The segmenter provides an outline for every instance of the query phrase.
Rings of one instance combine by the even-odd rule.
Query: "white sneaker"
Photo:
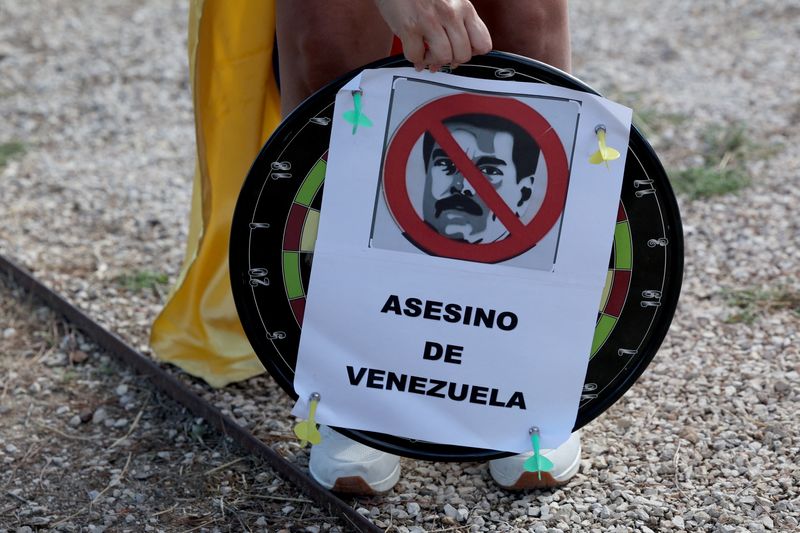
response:
[[[554,468],[549,472],[535,473],[524,470],[523,465],[526,459],[534,455],[532,451],[527,453],[490,461],[490,473],[497,484],[501,487],[508,490],[542,489],[551,488],[564,484],[577,473],[580,465],[581,446],[580,439],[580,431],[571,434],[570,438],[556,449],[542,449],[540,454],[552,461]]]
[[[400,461],[398,456],[377,450],[359,443],[321,424],[320,431],[322,438],[321,442],[311,448],[309,470],[312,477],[324,487],[335,492],[362,495],[372,495],[389,491],[399,481],[400,471]]]

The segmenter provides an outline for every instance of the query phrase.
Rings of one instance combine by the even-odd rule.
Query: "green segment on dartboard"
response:
[[[591,356],[595,355],[605,342],[617,323],[617,318],[608,315],[602,314],[595,328],[591,351]]]
[[[305,296],[301,277],[300,264],[300,254],[296,252],[283,251],[283,261],[284,281],[287,293],[289,299],[299,298]]]
[[[307,175],[295,197],[295,202],[307,207],[310,206],[316,194],[323,182],[325,177],[326,165],[325,161],[319,160]]]
[[[632,268],[632,250],[631,243],[630,226],[628,221],[625,221],[616,223],[614,240],[615,250],[615,269],[628,270]]]

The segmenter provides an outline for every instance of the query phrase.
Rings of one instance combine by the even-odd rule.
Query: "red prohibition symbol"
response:
[[[567,191],[569,171],[565,150],[558,136],[547,120],[532,108],[513,98],[462,93],[435,99],[417,110],[402,123],[389,143],[383,173],[386,202],[397,224],[416,245],[431,255],[483,263],[498,263],[517,256],[532,248],[553,228],[563,212]],[[542,204],[530,222],[524,224],[499,195],[489,181],[460,147],[444,123],[448,119],[463,114],[482,114],[499,116],[517,124],[531,136],[539,147],[547,167],[547,186]],[[445,237],[424,222],[415,209],[409,196],[406,176],[409,157],[414,146],[426,130],[430,133],[464,177],[507,229],[508,236],[498,241],[487,243],[470,243]]]

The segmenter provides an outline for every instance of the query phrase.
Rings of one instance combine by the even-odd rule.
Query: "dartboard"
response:
[[[263,147],[244,183],[233,217],[230,251],[230,267],[234,299],[244,329],[259,359],[287,393],[296,400],[293,381],[323,192],[335,95],[356,71],[328,85],[308,99],[285,120]],[[683,266],[683,239],[677,204],[663,167],[642,133],[632,127],[612,249],[585,380],[574,429],[580,429],[614,403],[638,378],[656,353],[670,325],[679,296]],[[544,64],[509,54],[493,52],[462,65],[453,74],[478,78],[548,83],[597,94],[582,82]],[[363,443],[396,454],[433,460],[483,460],[508,455],[502,452],[417,441],[379,433],[342,429],[340,431]],[[368,65],[363,68],[391,68],[411,65],[399,56]]]

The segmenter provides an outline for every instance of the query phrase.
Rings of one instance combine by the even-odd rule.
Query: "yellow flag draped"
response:
[[[251,377],[264,371],[243,332],[235,308],[229,282],[228,251],[231,220],[237,197],[246,174],[262,145],[280,121],[279,95],[273,74],[272,63],[275,29],[275,6],[272,0],[242,0],[235,2],[220,0],[192,0],[189,15],[189,47],[190,75],[195,114],[197,153],[188,243],[183,267],[165,306],[153,324],[150,342],[156,358],[176,365],[216,387]]]

